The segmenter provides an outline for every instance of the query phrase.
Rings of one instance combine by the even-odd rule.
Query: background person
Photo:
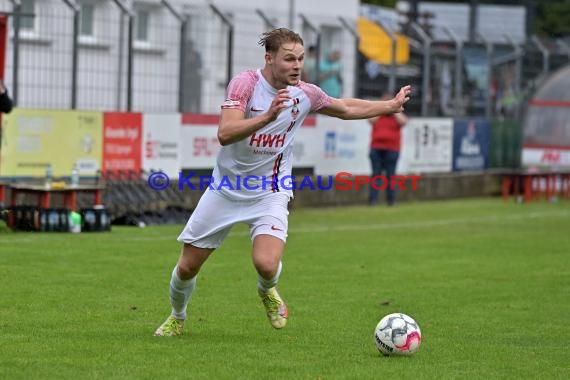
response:
[[[316,46],[312,45],[308,47],[307,52],[304,58],[303,72],[302,76],[302,80],[309,83],[317,84],[318,77],[317,62],[317,51]]]
[[[3,82],[0,79],[0,113],[10,113],[13,107],[13,103],[8,93],[8,91]],[[2,145],[2,141],[4,137],[4,131],[1,124],[0,127],[0,148]],[[0,198],[0,210],[3,205],[1,204],[2,200]]]
[[[183,104],[183,111],[193,113],[201,113],[202,85],[203,65],[202,58],[193,41],[189,40],[186,47],[185,68],[183,89],[184,93]]]
[[[393,183],[392,179],[396,172],[396,168],[399,157],[401,138],[401,128],[404,127],[408,120],[407,116],[402,112],[388,115],[384,115],[368,119],[372,126],[371,136],[370,151],[369,155],[372,168],[372,177],[380,175],[384,175],[388,182],[386,188],[386,200],[388,206],[394,206],[396,198],[396,189],[392,187]],[[369,205],[375,205],[378,203],[379,191],[373,187],[371,182],[369,194]],[[378,179],[374,181],[376,187],[383,187],[382,179]],[[387,92],[382,95],[382,100],[387,100],[391,98],[391,94]]]
[[[8,93],[8,91],[3,82],[0,79],[0,112],[6,113],[10,113],[13,107],[13,103]]]
[[[322,61],[320,61],[319,70],[319,85],[324,92],[330,96],[336,98],[340,98],[342,95],[342,87],[343,83],[342,76],[342,66],[340,62],[341,55],[339,51],[335,50],[328,53]]]
[[[228,86],[226,100],[222,105],[218,131],[221,147],[213,173],[214,185],[205,191],[178,239],[183,245],[181,254],[171,275],[169,296],[172,309],[171,314],[155,331],[155,336],[174,336],[182,334],[188,302],[195,289],[198,272],[208,258],[222,243],[235,223],[249,224],[253,264],[257,272],[257,289],[271,326],[279,330],[287,324],[288,310],[276,287],[282,270],[282,258],[288,230],[288,203],[292,196],[292,186],[280,188],[280,180],[291,176],[294,136],[308,114],[313,111],[342,119],[366,119],[380,115],[401,112],[410,95],[411,86],[403,87],[394,99],[386,101],[370,101],[359,99],[339,99],[328,96],[318,86],[301,81],[305,52],[302,38],[291,30],[280,28],[263,34],[259,44],[265,47],[265,66],[261,69],[244,71],[233,78]],[[235,186],[246,176],[255,176],[260,179],[249,181],[248,188]],[[233,186],[218,189],[216,178]]]

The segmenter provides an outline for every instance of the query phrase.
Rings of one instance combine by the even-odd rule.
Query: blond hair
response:
[[[304,45],[303,41],[300,35],[286,28],[279,28],[263,33],[258,43],[260,45],[265,47],[266,52],[274,53],[278,52],[279,48],[285,43],[291,42],[298,43]]]

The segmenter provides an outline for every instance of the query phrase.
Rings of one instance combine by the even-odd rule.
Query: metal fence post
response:
[[[133,52],[134,26],[134,18],[131,12],[128,16],[128,40],[127,44],[128,48],[127,63],[127,111],[132,111],[133,89]]]
[[[488,73],[487,84],[487,88],[485,100],[485,116],[490,119],[492,112],[492,107],[491,90],[493,79],[493,64],[494,46],[492,42],[488,40],[478,33],[477,36],[482,41],[486,48],[487,58],[487,67]]]
[[[228,28],[228,44],[227,61],[226,86],[232,80],[233,53],[234,26],[230,20],[228,16],[222,13],[215,5],[210,3],[210,7],[213,11],[222,21]]]
[[[127,50],[127,111],[132,111],[132,103],[133,93],[132,89],[133,71],[133,45],[134,23],[134,15],[130,9],[125,6],[120,0],[112,0],[120,9],[122,13],[122,16],[127,16],[128,19]],[[121,32],[122,30],[122,22],[121,24]],[[120,72],[123,67],[120,67]]]
[[[189,18],[187,15],[183,15],[175,9],[169,1],[170,0],[161,0],[162,3],[166,8],[180,23],[180,40],[179,61],[178,106],[178,112],[182,113],[183,111],[184,84],[185,70],[185,66],[184,61],[186,54],[186,45],[185,41],[187,29]]]
[[[184,112],[184,104],[185,90],[184,86],[185,82],[184,79],[186,75],[186,71],[185,58],[187,53],[185,36],[186,38],[188,27],[189,21],[189,17],[187,14],[181,22],[180,31],[181,37],[180,41],[179,74],[178,102],[178,112]]]
[[[274,29],[276,28],[275,24],[273,22],[262,10],[258,9],[255,10],[255,11],[262,19],[269,28]]]
[[[428,113],[428,107],[427,109],[429,88],[431,69],[431,46],[432,40],[426,32],[416,23],[412,21],[411,27],[420,37],[422,39],[424,54],[422,74],[422,94],[421,115],[425,117]]]
[[[78,46],[80,15],[80,8],[75,0],[63,0],[66,5],[72,10],[73,14],[73,27],[72,60],[71,87],[71,109],[77,109],[77,86],[78,64]]]
[[[353,91],[353,96],[357,96],[359,87],[359,68],[358,64],[359,50],[359,37],[358,33],[355,28],[351,26],[347,20],[340,16],[339,19],[344,28],[353,36],[355,45],[353,62],[354,66]]]
[[[289,17],[288,23],[289,29],[294,30],[295,28],[295,4],[295,0],[289,0],[288,19]]]
[[[462,73],[462,62],[463,46],[463,42],[451,29],[445,26],[443,28],[445,32],[454,42],[456,46],[455,67],[454,91],[455,99],[455,116],[459,116],[462,114],[463,106],[462,81],[463,80]]]
[[[315,85],[320,85],[320,65],[321,57],[320,59],[321,51],[321,35],[320,30],[311,23],[307,17],[300,13],[300,18],[302,19],[303,23],[311,29],[316,36],[316,41],[315,48],[317,53],[315,58],[316,74],[316,78]]]
[[[397,72],[396,74],[397,66],[396,58],[397,54],[397,37],[395,33],[389,28],[379,20],[375,20],[375,24],[376,23],[387,33],[390,38],[392,43],[391,50],[391,57],[390,72],[388,86],[388,90],[393,96],[396,89],[396,80]]]
[[[18,92],[19,83],[18,79],[19,69],[19,47],[20,29],[21,5],[20,0],[11,0],[13,4],[13,10],[14,16],[13,25],[14,29],[13,48],[13,56],[12,79],[12,97],[13,105],[16,106],[18,105]]]
[[[531,38],[531,40],[538,48],[541,52],[542,56],[542,74],[545,75],[548,73],[549,69],[549,60],[550,54],[548,50],[544,45],[538,38],[535,34]]]
[[[522,86],[522,65],[523,51],[521,47],[512,39],[510,35],[506,34],[505,33],[505,37],[514,50],[515,56],[515,74],[514,72],[515,80],[515,88],[514,88],[517,101],[516,100],[515,116],[518,121],[520,117],[520,108],[522,100],[522,96],[521,92]]]

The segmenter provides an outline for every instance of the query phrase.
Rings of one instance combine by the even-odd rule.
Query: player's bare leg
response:
[[[189,244],[184,244],[180,258],[172,273],[169,292],[172,309],[172,313],[161,326],[159,326],[155,332],[154,336],[176,336],[182,334],[186,315],[187,305],[195,287],[196,281],[196,277],[202,265],[213,251],[213,249],[207,249],[195,247]]]
[[[255,267],[258,273],[258,291],[264,305],[270,323],[274,328],[279,329],[283,328],[287,324],[288,312],[287,307],[277,291],[276,287],[281,271],[281,258],[284,248],[284,242],[280,239],[274,236],[262,234],[254,237],[252,258]]]

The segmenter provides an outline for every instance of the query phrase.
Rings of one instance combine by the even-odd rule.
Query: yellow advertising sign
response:
[[[360,52],[371,60],[384,65],[390,65],[392,62],[392,40],[387,32],[379,25],[365,18],[360,17],[357,22],[357,26],[360,40],[359,47]],[[396,64],[406,64],[409,60],[410,51],[408,38],[402,34],[396,33]]]
[[[66,111],[39,109],[20,109],[16,108],[9,114],[3,116],[2,136],[0,150],[0,177],[41,177],[45,175],[47,166],[51,164],[54,177],[70,176],[74,163],[78,167],[80,175],[88,176],[95,175],[101,166],[102,156],[102,143],[103,113],[88,111]]]

